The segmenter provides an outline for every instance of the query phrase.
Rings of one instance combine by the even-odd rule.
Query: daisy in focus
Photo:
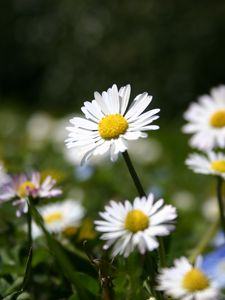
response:
[[[174,221],[177,217],[176,208],[170,205],[164,205],[164,200],[160,199],[155,202],[153,194],[149,194],[149,196],[140,198],[136,197],[132,205],[127,199],[125,203],[110,201],[109,205],[105,207],[105,212],[101,212],[99,213],[103,220],[95,220],[96,230],[102,233],[101,239],[106,241],[104,248],[105,250],[114,244],[112,252],[112,256],[123,255],[126,257],[137,247],[141,254],[143,254],[147,251],[151,251],[157,248],[159,244],[157,240],[157,236],[164,236],[169,235],[171,231],[175,229]]]
[[[222,153],[216,153],[212,151],[211,151],[204,155],[195,153],[190,155],[185,162],[188,167],[196,173],[206,174],[217,175],[215,176],[220,176],[225,179],[225,155]]]
[[[119,153],[127,150],[127,145],[126,141],[147,137],[145,131],[158,129],[159,126],[150,124],[155,120],[159,118],[158,113],[160,109],[155,109],[144,112],[153,98],[146,93],[138,95],[133,101],[132,105],[128,109],[131,88],[129,84],[119,89],[115,84],[110,88],[101,94],[97,92],[94,93],[94,100],[84,102],[84,105],[81,109],[85,116],[85,118],[75,117],[69,121],[74,126],[66,128],[70,132],[68,137],[65,142],[68,148],[75,147],[82,157],[82,163],[85,162],[94,155],[103,155],[109,151],[110,153],[111,160],[115,161]]]
[[[0,201],[5,201],[14,200],[12,204],[19,205],[19,207],[17,210],[17,216],[19,216],[23,213],[27,213],[28,208],[26,200],[28,196],[34,199],[43,198],[47,198],[56,197],[62,194],[61,189],[57,188],[53,188],[56,182],[51,176],[47,176],[41,183],[41,177],[39,172],[34,172],[29,176],[22,174],[17,176],[11,177],[9,182],[2,186],[0,196]]]
[[[220,292],[216,282],[212,281],[200,268],[201,260],[197,259],[195,266],[192,266],[189,261],[184,257],[179,258],[174,261],[174,267],[169,268],[165,268],[161,270],[158,276],[158,290],[164,291],[166,295],[170,296],[176,299],[191,300],[218,300]]]
[[[85,213],[84,207],[77,201],[70,199],[68,199],[62,202],[52,203],[38,208],[38,210],[43,219],[44,224],[46,228],[49,232],[57,234],[62,233],[66,235],[72,235],[76,233],[78,228]],[[39,228],[37,224],[33,222],[32,225],[32,234],[33,238],[37,238],[38,236],[42,235],[42,231]]]
[[[192,103],[187,111],[185,112],[184,117],[188,123],[183,127],[183,132],[193,134],[192,138],[190,140],[190,145],[204,151],[210,150],[216,147],[225,148],[225,85],[222,85],[211,89],[210,95],[204,95],[200,97],[198,103]]]

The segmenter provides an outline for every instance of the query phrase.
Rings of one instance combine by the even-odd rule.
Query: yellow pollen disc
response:
[[[69,236],[73,235],[77,233],[77,228],[72,226],[68,226],[70,227],[66,227],[63,231],[64,234]]]
[[[63,220],[63,214],[60,212],[52,212],[54,213],[50,213],[44,217],[44,222],[47,224],[53,223],[59,221]]]
[[[36,187],[34,183],[30,181],[25,181],[27,182],[23,182],[19,187],[17,192],[20,197],[22,198],[26,197],[29,193],[30,190],[34,190]]]
[[[127,214],[125,221],[125,228],[134,233],[145,230],[149,225],[149,217],[144,213],[140,210],[136,209],[134,209]]]
[[[113,115],[108,115],[101,119],[98,125],[98,127],[99,133],[102,138],[107,140],[111,139],[115,139],[119,137],[121,134],[125,133],[128,128],[128,123],[127,121],[122,115],[118,114],[111,114]]]
[[[184,288],[191,292],[194,292],[203,290],[209,287],[209,281],[205,274],[200,270],[198,268],[194,268],[192,269],[186,273],[183,279],[182,285],[183,287]]]
[[[211,126],[215,127],[216,128],[221,128],[225,126],[225,110],[219,110],[213,114],[212,115],[210,119],[210,122]]]
[[[211,166],[212,170],[223,173],[225,172],[225,160],[218,160],[213,162],[212,161]]]

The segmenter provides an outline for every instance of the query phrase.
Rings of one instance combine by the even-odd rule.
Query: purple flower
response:
[[[50,176],[46,177],[42,183],[41,181],[41,177],[39,172],[32,172],[29,176],[22,174],[16,176],[12,176],[7,184],[3,185],[0,189],[0,201],[8,201],[13,200],[13,205],[19,205],[16,215],[19,216],[23,213],[26,213],[28,208],[26,200],[28,196],[34,199],[39,198],[49,198],[58,196],[62,194],[62,190],[58,188],[54,188],[56,181]]]

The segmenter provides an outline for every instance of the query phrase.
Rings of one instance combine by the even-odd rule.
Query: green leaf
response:
[[[25,292],[21,294],[17,297],[17,300],[31,300],[31,297],[29,293]]]
[[[48,249],[43,248],[39,248],[38,251],[34,251],[33,254],[32,263],[32,267],[36,267],[37,266],[41,263],[47,261],[48,261],[50,254]]]
[[[22,287],[22,289],[26,289],[24,288],[26,287],[29,280],[29,278],[31,270],[32,255],[33,251],[32,250],[32,245],[29,250],[28,256],[26,264],[25,273],[23,282]]]
[[[116,276],[118,277],[113,280],[114,289],[116,293],[123,294],[125,289],[126,289],[128,284],[128,280],[125,274],[120,274],[122,275]]]
[[[7,290],[8,290],[11,285],[7,282],[8,281],[3,278],[0,278],[0,295],[1,295],[5,294]]]
[[[79,272],[75,272],[76,281],[79,282],[80,285],[83,286],[94,295],[96,296],[99,295],[99,286],[97,280],[96,280],[92,277],[84,273]]]
[[[70,297],[68,300],[79,300],[79,298],[77,294],[74,294],[71,296]]]

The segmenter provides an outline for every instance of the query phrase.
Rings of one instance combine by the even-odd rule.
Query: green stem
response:
[[[210,241],[215,234],[218,229],[219,223],[219,218],[217,218],[215,222],[212,223],[207,232],[199,242],[197,246],[194,250],[190,257],[189,256],[189,261],[192,263],[194,263],[196,259],[204,250],[207,246]]]
[[[126,151],[122,153],[127,166],[130,174],[132,178],[138,192],[140,196],[141,197],[145,196],[146,198],[146,194],[145,192],[138,176],[134,168],[128,153],[127,151]]]
[[[25,273],[23,282],[21,290],[25,290],[26,287],[30,278],[31,269],[31,265],[33,252],[33,248],[32,231],[32,220],[30,208],[28,206],[28,211],[26,215],[27,217],[28,235],[28,250],[29,248],[28,256],[26,264]]]
[[[158,291],[157,291],[152,287],[156,286],[156,278],[157,268],[157,264],[153,259],[151,256],[151,254],[148,254],[146,253],[143,258],[144,258],[143,261],[143,268],[145,268],[147,267],[144,267],[145,263],[147,265],[148,273],[151,274],[147,277],[146,282],[146,284],[149,285],[150,291],[149,291],[151,296],[155,297],[155,299],[160,300],[162,300],[162,294]]]
[[[30,208],[28,206],[27,218],[28,234],[28,244],[31,249],[32,247],[32,242],[33,244],[32,237],[32,220]]]
[[[219,210],[221,226],[225,237],[225,223],[224,208],[223,204],[222,189],[223,181],[222,177],[218,176],[217,177],[217,197]]]
[[[33,251],[32,246],[33,243],[32,238],[31,225],[32,221],[30,208],[28,208],[28,211],[26,215],[27,219],[27,226],[28,236],[27,234],[28,240],[28,254],[25,267],[25,271],[23,281],[19,289],[18,290],[7,295],[8,296],[10,296],[10,299],[15,300],[13,299],[17,299],[18,296],[24,292],[28,284],[30,278],[31,268],[32,259]]]
[[[158,252],[159,254],[161,267],[166,267],[166,256],[164,244],[162,237],[158,237],[159,245],[159,250]]]

